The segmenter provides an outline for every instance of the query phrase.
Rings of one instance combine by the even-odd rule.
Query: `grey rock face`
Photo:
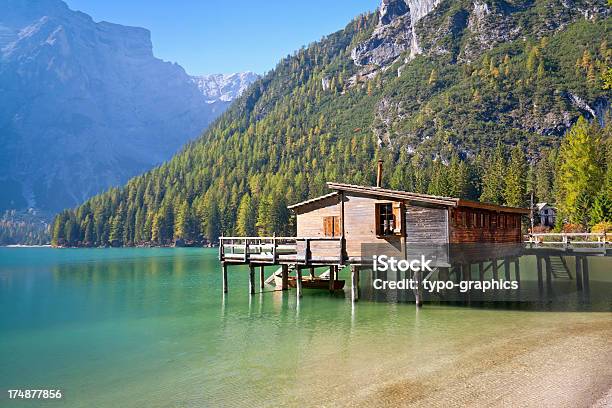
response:
[[[470,62],[486,51],[501,43],[515,40],[521,36],[524,29],[522,21],[517,17],[522,6],[516,6],[508,2],[496,2],[489,0],[474,0],[470,2],[454,3],[450,1],[434,0],[383,0],[379,10],[379,23],[370,38],[359,44],[352,51],[352,59],[357,66],[370,66],[369,70],[387,67],[402,55],[407,63],[418,54],[436,55],[450,53],[456,54],[453,59],[460,62]],[[604,0],[559,0],[550,4],[548,14],[541,22],[538,32],[544,35],[560,29],[579,18],[595,18],[608,16],[611,11]],[[469,36],[460,50],[448,49],[448,44],[459,43],[458,39],[464,34]]]
[[[351,57],[357,66],[372,65],[382,67],[390,64],[406,50],[410,50],[410,58],[422,52],[417,40],[415,28],[417,22],[424,17],[439,4],[441,0],[383,0],[379,10],[379,22],[377,27],[370,38],[353,49]]]
[[[61,0],[4,0],[0,21],[0,151],[0,209],[32,207],[53,211],[80,203],[85,199],[111,186],[123,184],[130,178],[170,158],[185,142],[197,136],[226,107],[211,106],[190,76],[177,64],[163,61],[153,56],[149,30],[103,22],[94,22],[88,15],[70,10]]]

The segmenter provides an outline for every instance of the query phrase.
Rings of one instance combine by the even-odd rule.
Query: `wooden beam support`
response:
[[[580,258],[581,257],[576,256],[575,259],[575,270],[576,286],[579,291],[583,290],[583,281],[582,266],[582,262]]]
[[[302,283],[302,267],[298,265],[296,265],[296,287],[297,297],[298,299],[302,297],[303,288]]]
[[[520,269],[519,258],[515,258],[514,262],[515,270],[515,278],[520,288],[520,280],[521,282],[520,275]]]
[[[265,286],[265,267],[264,265],[260,265],[259,267],[260,275],[260,290],[261,288],[262,292]]]
[[[417,289],[415,291],[415,303],[418,308],[422,307],[422,295],[421,276],[421,272],[422,271],[418,270],[414,272],[414,281],[415,279],[417,285]],[[461,267],[459,267],[459,270],[461,270]]]
[[[538,281],[538,288],[541,293],[543,290],[543,276],[542,265],[542,261],[540,256],[536,255],[536,262]]]
[[[465,264],[463,264],[463,278],[468,281],[471,281],[471,264],[469,263]]]
[[[282,283],[281,288],[284,292],[284,290],[288,290],[288,265],[284,264],[280,267],[282,268],[282,273],[281,271],[282,277]]]
[[[223,261],[222,266],[222,275],[223,289],[223,293],[228,293],[228,284],[227,267],[227,263],[226,265]]]
[[[498,270],[498,266],[497,259],[493,258],[491,261],[493,273],[493,279],[497,281],[498,280],[499,280]]]
[[[510,281],[511,280],[510,267],[510,262],[508,258],[504,258],[504,265],[505,279],[506,281]]]
[[[583,264],[582,265],[583,277],[584,289],[588,292],[590,288],[589,269],[588,262],[588,258],[585,256],[583,256],[582,259]]]
[[[329,281],[329,291],[332,292],[334,291],[335,271],[335,266],[333,265],[330,266]]]
[[[355,265],[351,265],[351,294],[352,300],[353,302],[357,302],[359,298],[359,267]]]
[[[249,264],[249,292],[250,294],[254,294],[255,292],[255,267],[253,264]]]
[[[552,265],[549,256],[545,256],[547,257],[544,257],[546,276],[547,291],[552,289],[552,277],[553,279],[552,270]]]
[[[485,277],[484,276],[484,267],[483,262],[479,262],[478,264],[479,278],[480,281],[484,281]]]

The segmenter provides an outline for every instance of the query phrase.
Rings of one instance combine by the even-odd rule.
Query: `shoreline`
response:
[[[350,401],[345,405],[370,406],[428,406],[432,407],[457,406],[511,406],[538,407],[577,406],[603,408],[612,406],[612,319],[604,318],[602,322],[586,323],[569,323],[564,327],[549,329],[539,333],[520,334],[520,329],[506,337],[494,339],[483,339],[483,344],[473,346],[454,361],[443,362],[442,367],[427,373],[416,372],[414,376],[374,385],[368,394],[357,400]]]

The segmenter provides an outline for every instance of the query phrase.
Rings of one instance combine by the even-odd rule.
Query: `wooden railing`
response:
[[[527,236],[527,242],[532,246],[560,246],[566,249],[574,247],[589,247],[600,248],[604,250],[608,249],[612,243],[608,240],[612,239],[612,234],[600,233],[532,233]]]
[[[220,237],[219,254],[219,260],[223,262],[248,263],[295,263],[308,265],[315,263],[332,263],[343,264],[344,258],[344,242],[342,238],[336,237]],[[332,256],[323,256],[317,253],[313,254],[312,246],[313,242],[322,242],[331,244],[333,248],[326,248],[324,252],[328,255],[333,252]]]

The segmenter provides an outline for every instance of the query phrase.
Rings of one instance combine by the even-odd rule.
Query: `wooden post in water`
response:
[[[298,299],[302,297],[302,293],[303,289],[302,284],[302,267],[298,265],[296,265],[296,287],[297,297]]]
[[[472,277],[471,276],[471,264],[469,263],[465,264],[463,264],[463,276],[464,280],[471,281]]]
[[[223,289],[223,293],[228,293],[228,286],[227,269],[227,264],[226,266],[225,262],[222,262],[222,275]]]
[[[421,277],[421,273],[420,269],[419,269],[414,272],[414,279],[416,282],[417,288],[415,292],[415,303],[417,307],[422,307],[422,296]],[[462,270],[461,269],[460,265],[458,270]]]
[[[335,267],[334,265],[330,265],[329,280],[329,291],[332,292],[334,291],[335,271]]]
[[[505,279],[506,281],[510,281],[511,280],[510,269],[510,262],[508,258],[504,258],[504,265]]]
[[[584,289],[588,292],[590,288],[589,275],[588,258],[585,256],[582,257],[582,261],[583,263],[582,265],[584,284]]]
[[[580,292],[583,288],[583,281],[582,266],[582,262],[579,256],[575,256],[575,270],[576,277],[575,275],[577,291],[578,289]]]
[[[249,292],[250,294],[254,294],[255,292],[255,281],[254,283],[255,277],[255,267],[253,264],[249,264]]]
[[[284,290],[288,290],[288,265],[284,264],[282,266],[281,264],[282,273],[281,271],[282,277],[282,284],[281,288],[284,292]]]
[[[264,265],[260,265],[259,269],[260,273],[260,288],[263,292],[263,290],[265,286],[265,267]]]
[[[539,255],[536,255],[536,263],[538,279],[538,286],[539,292],[543,292],[543,275],[541,259]]]
[[[545,256],[544,258],[546,274],[546,278],[547,290],[551,290],[552,288],[552,267],[551,263],[550,258],[549,256]]]
[[[520,288],[520,271],[519,258],[515,258],[514,264],[515,266],[515,278]]]
[[[357,302],[359,298],[359,267],[355,265],[351,265],[351,292],[352,300],[353,302]]]
[[[498,272],[498,265],[496,257],[491,260],[492,269],[493,273],[493,278],[494,280],[498,280],[499,279]]]
[[[314,280],[315,274],[314,270],[316,269],[314,267],[310,267],[309,270],[310,279],[313,280]]]

